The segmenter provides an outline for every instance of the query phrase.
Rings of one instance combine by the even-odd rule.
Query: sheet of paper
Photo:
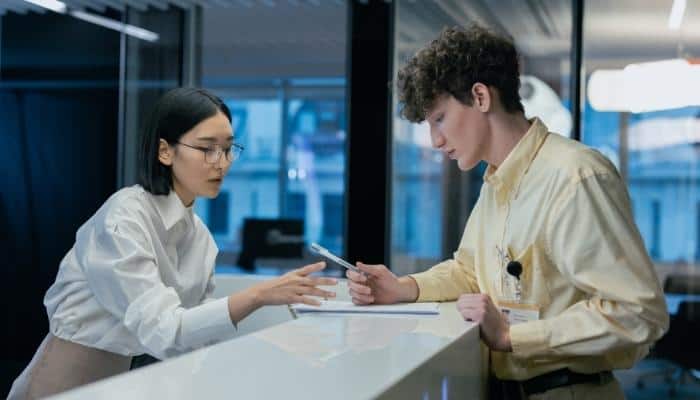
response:
[[[434,302],[418,303],[407,303],[388,305],[374,305],[362,306],[356,305],[349,301],[322,300],[320,306],[312,306],[301,304],[296,304],[291,306],[296,313],[312,312],[353,313],[401,314],[439,314],[439,304]]]

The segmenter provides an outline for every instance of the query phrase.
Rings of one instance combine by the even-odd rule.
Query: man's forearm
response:
[[[398,279],[401,287],[401,302],[414,302],[418,299],[419,295],[419,288],[416,281],[411,276],[405,276]]]

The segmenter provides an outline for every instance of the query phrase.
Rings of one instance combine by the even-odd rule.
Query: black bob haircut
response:
[[[226,104],[218,97],[203,89],[193,88],[177,88],[167,92],[158,100],[149,116],[141,137],[138,157],[139,167],[139,184],[146,190],[155,195],[168,195],[173,186],[172,168],[164,165],[158,160],[160,138],[171,144],[177,143],[181,137],[199,123],[221,112],[225,115],[230,123],[232,119],[230,111]]]

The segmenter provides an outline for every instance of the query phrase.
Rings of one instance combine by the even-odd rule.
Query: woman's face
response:
[[[162,139],[160,159],[164,164],[172,167],[174,189],[184,204],[188,206],[199,196],[212,198],[217,196],[220,190],[223,179],[227,173],[232,162],[228,160],[227,155],[233,143],[233,133],[231,124],[223,113],[219,112],[217,114],[204,120],[180,137],[179,142],[170,145]],[[168,157],[164,160],[163,146],[166,146]],[[204,151],[212,152],[215,157],[207,156]],[[218,161],[211,162],[218,155]]]

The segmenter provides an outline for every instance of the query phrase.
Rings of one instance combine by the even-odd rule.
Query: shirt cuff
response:
[[[228,308],[228,298],[224,297],[197,306],[187,310],[183,313],[182,322],[182,334],[183,342],[188,343],[190,346],[197,347],[228,338],[236,328],[235,324],[231,320]]]
[[[544,320],[537,320],[511,325],[510,330],[510,338],[513,356],[517,358],[527,358],[538,355],[542,355],[548,348],[548,332],[546,324]]]
[[[439,284],[436,279],[433,278],[430,271],[414,274],[410,274],[409,276],[414,279],[418,287],[418,297],[415,302],[439,301],[440,300],[439,296],[440,292]]]

